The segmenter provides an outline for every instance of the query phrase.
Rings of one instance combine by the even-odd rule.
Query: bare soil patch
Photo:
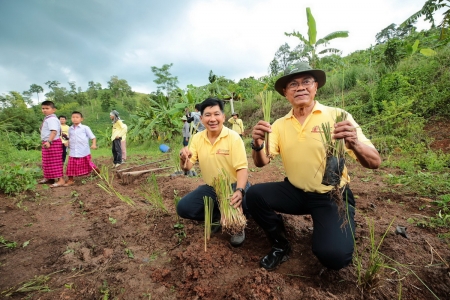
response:
[[[353,162],[350,166],[352,180],[351,187],[357,198],[357,226],[356,239],[359,252],[367,262],[368,229],[367,218],[375,221],[375,233],[377,240],[388,230],[386,238],[380,249],[383,254],[406,266],[410,271],[402,267],[399,275],[393,270],[387,269],[379,273],[376,288],[363,290],[357,286],[356,269],[352,265],[338,272],[325,270],[311,252],[312,221],[309,216],[284,216],[293,250],[289,261],[271,273],[259,268],[259,259],[266,254],[270,246],[265,236],[252,219],[248,219],[247,239],[242,247],[234,248],[229,245],[229,235],[219,233],[212,236],[206,253],[204,249],[204,228],[201,222],[182,220],[184,229],[173,228],[177,221],[173,197],[182,196],[204,182],[198,177],[170,176],[169,172],[159,174],[156,180],[169,213],[156,212],[139,193],[140,186],[146,183],[149,174],[142,175],[125,186],[118,177],[114,179],[117,190],[135,201],[136,205],[132,207],[107,194],[97,184],[100,180],[95,177],[77,178],[75,186],[53,189],[40,185],[37,190],[14,198],[0,195],[0,235],[19,244],[15,249],[0,248],[0,292],[20,285],[38,275],[51,275],[47,284],[51,292],[15,293],[10,299],[136,299],[398,299],[400,280],[402,299],[436,299],[423,283],[440,299],[448,299],[450,292],[450,270],[435,253],[448,263],[450,256],[448,241],[439,239],[437,235],[446,231],[419,228],[408,224],[406,219],[417,214],[435,216],[436,212],[430,200],[414,195],[400,195],[383,183],[384,176],[397,170],[365,170]],[[250,159],[250,182],[255,183],[284,179],[283,167],[277,161],[261,169],[254,167]],[[396,225],[407,226],[408,239],[394,233]],[[111,163],[106,160],[96,161],[99,165]],[[142,163],[153,159],[142,157]],[[22,208],[17,207],[17,201],[22,201]],[[387,229],[394,217],[393,228]],[[30,241],[26,247],[21,247],[25,241]]]

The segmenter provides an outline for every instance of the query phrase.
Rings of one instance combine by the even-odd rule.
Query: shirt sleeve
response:
[[[370,147],[375,148],[375,147],[371,142],[364,134],[362,131],[362,130],[358,123],[357,124],[353,117],[350,113],[347,113],[347,120],[349,120],[356,129],[357,135],[358,140],[364,144]],[[356,156],[352,150],[346,149],[346,153],[352,157],[352,158],[356,159]]]
[[[54,130],[56,131],[60,131],[61,126],[59,121],[58,119],[54,117],[51,117],[47,119],[47,121],[48,127],[50,131]]]
[[[284,121],[285,122],[287,120],[276,120],[272,126],[272,131],[269,135],[269,150],[271,155],[275,156],[280,154],[279,141],[280,143],[280,132],[279,128],[280,122]],[[267,143],[267,141],[264,142]]]
[[[92,139],[96,138],[91,129],[89,128],[91,127],[86,126],[86,134],[88,138],[92,140]]]

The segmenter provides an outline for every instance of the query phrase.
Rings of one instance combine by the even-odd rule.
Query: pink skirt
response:
[[[69,176],[80,176],[87,175],[92,172],[92,170],[97,168],[95,164],[93,163],[91,159],[91,155],[90,154],[84,157],[69,157],[69,159],[66,171],[66,175]]]
[[[60,139],[58,139],[53,141],[49,148],[42,148],[42,166],[44,178],[49,179],[54,179],[59,178],[63,176],[63,170],[62,151],[63,153],[62,143]],[[43,145],[46,142],[42,142]]]

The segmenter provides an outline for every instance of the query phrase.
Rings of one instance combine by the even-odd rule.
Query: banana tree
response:
[[[314,18],[309,7],[306,8],[308,31],[308,40],[303,35],[296,31],[294,31],[291,33],[285,33],[286,36],[292,36],[296,37],[305,44],[305,46],[300,54],[300,57],[306,57],[310,65],[315,68],[319,58],[318,54],[335,53],[340,53],[340,50],[335,48],[328,48],[324,49],[317,53],[317,48],[322,45],[327,46],[330,41],[337,38],[341,38],[348,37],[348,31],[337,31],[329,34],[323,38],[317,40],[317,36],[316,23]]]

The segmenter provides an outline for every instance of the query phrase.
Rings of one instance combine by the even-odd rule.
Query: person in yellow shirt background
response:
[[[122,148],[121,144],[122,138],[126,133],[126,128],[119,116],[119,114],[116,110],[112,110],[110,113],[110,119],[112,120],[113,126],[111,138],[112,144],[113,163],[113,167],[116,168],[122,164]]]
[[[123,132],[124,130],[124,135],[123,133],[121,141],[122,159],[122,163],[125,163],[127,158],[126,141],[127,130],[127,126],[122,119],[122,123],[124,127]]]
[[[62,160],[64,165],[66,159],[68,146],[69,138],[69,127],[66,123],[67,119],[66,116],[62,115],[58,117],[61,125],[61,138],[63,150]]]
[[[232,117],[227,121],[232,124],[232,128],[231,129],[235,131],[243,138],[244,128],[243,121],[239,118],[239,114],[235,112],[233,114],[232,112]]]

